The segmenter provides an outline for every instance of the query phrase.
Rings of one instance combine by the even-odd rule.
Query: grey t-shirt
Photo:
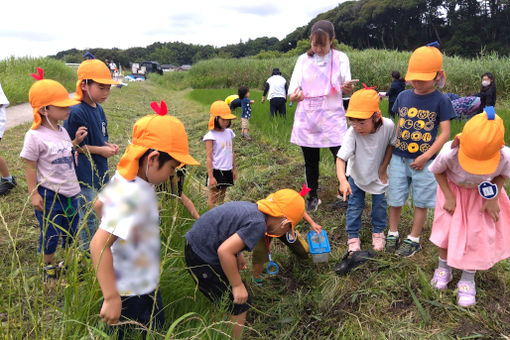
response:
[[[193,250],[201,259],[210,264],[215,265],[220,265],[217,251],[220,245],[236,232],[246,245],[245,250],[251,251],[257,243],[264,235],[267,229],[266,222],[266,215],[258,210],[257,204],[244,201],[235,201],[226,203],[210,210],[204,214],[195,222],[190,230],[184,236]]]

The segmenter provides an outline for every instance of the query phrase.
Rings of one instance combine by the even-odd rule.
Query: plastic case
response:
[[[327,234],[323,229],[319,235],[314,231],[310,231],[307,235],[307,239],[309,246],[311,256],[312,254],[312,259],[314,263],[323,263],[328,261],[330,250],[330,246]]]

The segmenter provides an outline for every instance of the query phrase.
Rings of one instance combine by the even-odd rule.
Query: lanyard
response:
[[[265,240],[265,241],[268,253],[269,263],[266,267],[266,270],[269,275],[273,275],[277,274],[279,270],[279,266],[274,261],[273,263],[272,256],[270,251],[269,240],[269,236],[265,235],[264,234]]]

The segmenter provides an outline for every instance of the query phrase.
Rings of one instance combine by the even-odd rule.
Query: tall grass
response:
[[[35,68],[40,67],[44,69],[44,78],[56,80],[60,82],[69,92],[74,92],[77,78],[76,70],[66,66],[64,62],[50,58],[37,58],[25,57],[19,58],[11,57],[0,61],[0,82],[4,92],[12,105],[28,101],[28,91],[35,80],[29,75],[32,73],[37,73]]]

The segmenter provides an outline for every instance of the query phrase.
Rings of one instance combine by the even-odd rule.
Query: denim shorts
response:
[[[432,162],[432,159],[427,162],[422,170],[413,170],[410,166],[414,159],[398,156],[394,154],[391,159],[389,167],[389,178],[388,201],[388,205],[394,207],[400,207],[404,205],[409,195],[410,187],[414,206],[420,208],[435,208],[435,203],[436,191],[437,183],[434,174],[427,169]]]

